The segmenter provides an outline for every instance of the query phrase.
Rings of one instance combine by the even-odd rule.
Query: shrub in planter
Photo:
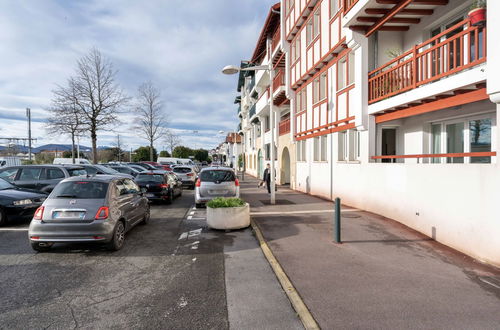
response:
[[[472,25],[476,26],[477,25],[484,25],[486,21],[486,0],[474,0],[472,5],[468,14],[468,16]]]
[[[210,228],[224,230],[245,228],[250,225],[250,211],[249,204],[238,198],[220,198],[220,197],[212,200],[207,203],[207,223]]]

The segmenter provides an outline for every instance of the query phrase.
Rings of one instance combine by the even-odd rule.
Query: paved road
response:
[[[252,236],[250,229],[228,233],[212,231],[206,227],[205,210],[192,210],[192,191],[185,190],[183,196],[170,205],[156,205],[152,207],[152,218],[148,225],[135,227],[127,236],[124,248],[120,251],[112,253],[100,247],[85,245],[55,245],[49,253],[33,253],[26,237],[28,223],[18,223],[0,229],[0,329],[37,329],[48,328],[61,329],[82,328],[87,329],[106,328],[191,329],[264,328],[285,329],[300,328],[300,324]],[[242,274],[244,281],[238,281]]]

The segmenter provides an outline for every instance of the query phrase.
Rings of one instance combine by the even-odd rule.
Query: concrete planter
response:
[[[207,206],[207,223],[210,228],[224,230],[245,228],[250,225],[250,211],[249,204],[247,203],[243,206],[238,207],[222,208],[211,208]]]

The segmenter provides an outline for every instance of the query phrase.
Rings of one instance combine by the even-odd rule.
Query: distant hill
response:
[[[33,153],[38,153],[42,151],[71,151],[71,144],[48,144],[37,147],[33,147],[32,150]],[[15,145],[15,147],[19,152],[26,153],[28,152],[28,147],[23,145]],[[80,145],[80,151],[83,152],[89,152],[93,149],[90,147]],[[5,146],[0,146],[0,151],[7,149],[9,148]],[[102,148],[106,148],[108,147],[104,147]]]

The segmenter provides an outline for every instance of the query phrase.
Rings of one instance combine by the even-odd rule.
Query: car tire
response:
[[[197,209],[200,208],[204,207],[203,206],[203,203],[196,203],[195,205]]]
[[[125,239],[125,227],[123,221],[118,221],[115,227],[113,232],[113,236],[112,240],[108,244],[108,249],[113,251],[117,251],[121,249],[123,247]]]
[[[168,194],[168,198],[166,200],[166,204],[170,205],[171,203],[172,205],[173,199],[173,192],[171,189]]]
[[[6,224],[7,222],[7,217],[4,210],[1,207],[0,209],[0,226],[2,226]]]
[[[146,214],[145,214],[143,219],[140,223],[140,224],[145,225],[149,222],[150,218],[150,207],[148,203],[147,208]]]
[[[191,190],[195,190],[195,183],[193,183],[190,188]]]
[[[41,246],[39,242],[31,242],[31,245],[32,249],[38,252],[46,252],[50,250],[53,244],[54,243],[44,243],[47,245]]]

